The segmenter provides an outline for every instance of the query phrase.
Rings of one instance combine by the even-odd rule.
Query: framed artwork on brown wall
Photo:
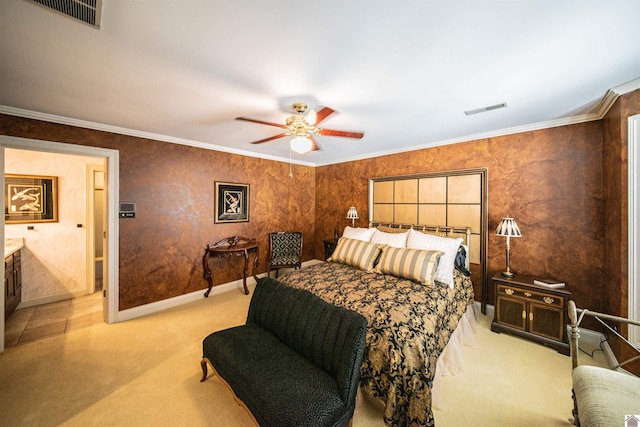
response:
[[[51,222],[58,222],[57,211],[57,177],[49,176],[17,175],[13,174],[5,174],[5,224],[18,223]]]
[[[249,222],[249,184],[244,184],[221,182],[215,181],[215,223]]]

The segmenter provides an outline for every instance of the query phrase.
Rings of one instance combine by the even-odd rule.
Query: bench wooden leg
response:
[[[207,358],[203,358],[201,361],[201,366],[203,373],[203,375],[200,381],[200,382],[204,382],[207,378],[208,372],[207,363],[210,363]]]
[[[211,365],[212,376],[217,376],[219,380],[231,393],[233,397],[237,404],[243,408],[247,413],[253,422],[255,427],[259,427],[258,423],[254,416],[246,405],[242,400],[237,397],[235,393],[231,387],[217,372],[215,368],[208,358],[204,357],[201,361],[201,365],[203,372],[203,376],[200,382],[206,381],[207,377],[207,373],[208,369],[207,365]]]

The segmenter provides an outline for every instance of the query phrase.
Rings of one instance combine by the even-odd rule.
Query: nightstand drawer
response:
[[[505,294],[513,298],[520,298],[535,302],[542,303],[550,306],[554,306],[562,309],[564,306],[564,300],[561,296],[553,295],[549,293],[540,292],[529,289],[523,289],[516,287],[502,284],[498,284],[498,294],[502,295]]]

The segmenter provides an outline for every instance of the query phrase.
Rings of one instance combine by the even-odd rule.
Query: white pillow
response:
[[[383,232],[379,230],[375,229],[370,241],[373,243],[378,243],[385,244],[392,247],[399,248],[406,248],[406,244],[408,235],[408,232],[400,233],[393,233]]]
[[[438,267],[434,278],[437,281],[449,285],[452,289],[454,285],[453,273],[456,255],[459,247],[463,240],[462,238],[446,238],[424,233],[410,229],[408,233],[407,242],[407,248],[413,249],[432,250],[437,250],[445,253],[440,259]]]
[[[361,240],[366,242],[370,242],[372,236],[376,230],[375,228],[355,228],[348,226],[346,226],[343,233],[342,237],[348,238],[350,239]]]

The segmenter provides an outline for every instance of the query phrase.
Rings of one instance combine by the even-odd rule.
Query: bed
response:
[[[473,288],[462,253],[467,248],[463,238],[453,238],[454,229],[434,231],[423,226],[419,229],[377,224],[375,227],[358,229],[347,227],[334,253],[328,260],[281,276],[280,281],[290,286],[308,290],[333,304],[351,309],[364,315],[368,322],[367,347],[361,371],[360,389],[382,407],[386,424],[396,426],[434,426],[433,405],[434,383],[440,375],[459,371],[461,341],[475,320]]]

